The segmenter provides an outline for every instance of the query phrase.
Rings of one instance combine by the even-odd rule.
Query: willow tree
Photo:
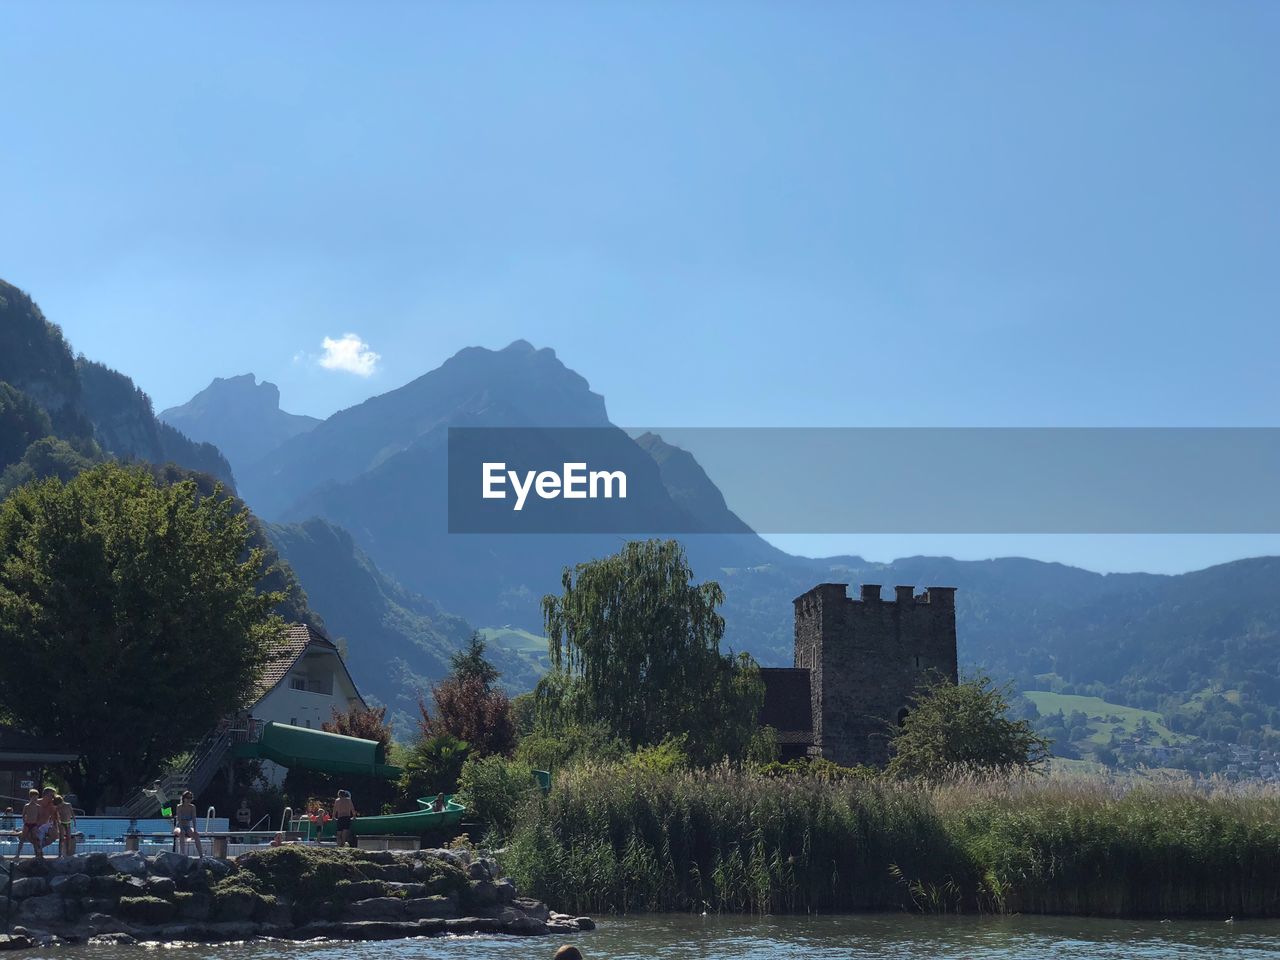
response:
[[[563,571],[561,595],[544,597],[543,612],[553,672],[539,685],[539,713],[566,724],[602,723],[616,736],[635,748],[685,734],[691,755],[704,760],[741,756],[754,731],[764,691],[758,668],[748,655],[725,655],[720,650],[725,624],[717,610],[725,598],[717,582],[695,583],[683,547],[675,540],[630,541],[619,553]]]
[[[13,721],[35,733],[54,738],[81,755],[68,777],[84,805],[91,808],[104,793],[120,795],[154,774],[160,762],[192,746],[250,694],[280,626],[271,609],[280,596],[260,586],[267,571],[263,551],[251,547],[250,515],[219,491],[203,497],[190,480],[165,486],[144,469],[107,464],[88,470],[68,482],[51,479],[18,488],[0,506],[0,702]]]

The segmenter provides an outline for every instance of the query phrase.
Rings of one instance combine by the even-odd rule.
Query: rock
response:
[[[334,893],[345,902],[351,902],[385,895],[387,891],[387,884],[379,880],[370,880],[350,881],[344,880],[336,883],[333,888]]]
[[[567,918],[564,920],[549,920],[544,926],[546,934],[568,934],[578,932],[578,928],[571,918]]]
[[[457,904],[455,898],[444,896],[432,896],[426,897],[407,899],[403,901],[403,911],[405,916],[411,919],[446,918],[455,915],[457,911]]]
[[[68,858],[54,860],[50,865],[50,873],[57,875],[66,874],[87,873],[88,857],[82,853]]]
[[[108,860],[112,869],[119,873],[137,877],[145,877],[148,872],[148,865],[146,859],[136,850],[108,855]]]
[[[116,908],[117,898],[99,897],[90,897],[82,897],[79,903],[81,911],[88,914],[106,915]]]
[[[89,945],[134,945],[138,943],[137,939],[129,934],[121,932],[110,932],[108,933],[96,934],[90,937],[88,941]]]
[[[168,851],[156,854],[151,860],[151,868],[154,873],[167,877],[182,877],[189,873],[193,864],[192,858],[180,853]]]
[[[411,883],[392,881],[378,881],[385,888],[384,892],[388,895],[393,895],[410,899],[428,896],[432,891],[427,883]]]
[[[489,878],[496,880],[499,878],[499,866],[496,860],[490,856],[483,856],[480,861],[485,867]]]
[[[119,914],[127,920],[146,925],[159,925],[173,920],[177,914],[178,909],[175,903],[152,896],[142,896],[140,897],[125,897],[121,899],[118,908]]]
[[[56,894],[48,894],[41,896],[30,897],[21,901],[16,907],[15,916],[24,923],[38,923],[61,922],[66,921],[67,909],[67,901],[62,897]]]
[[[339,936],[353,940],[388,940],[421,935],[421,926],[415,922],[379,921],[360,921],[338,924]]]
[[[17,875],[44,877],[50,875],[50,860],[32,857],[26,860],[22,860],[15,863],[12,868]]]
[[[27,949],[31,948],[33,944],[32,940],[24,934],[0,934],[0,951]]]
[[[232,873],[235,868],[230,862],[207,856],[199,859],[199,865],[206,871],[215,877],[220,879]]]
[[[491,878],[487,865],[481,860],[474,860],[466,867],[466,874],[469,880],[489,880]]]
[[[51,884],[48,878],[41,876],[28,876],[11,882],[11,898],[17,900],[47,894],[51,888]]]
[[[520,910],[529,917],[545,922],[550,918],[550,911],[544,903],[527,897],[519,897],[512,901],[512,905]]]
[[[358,901],[348,904],[343,912],[346,916],[356,920],[385,920],[400,919],[404,914],[404,901],[394,897],[378,897]]]
[[[159,876],[149,878],[146,882],[147,895],[169,900],[173,899],[177,891],[175,882],[172,878]]]
[[[260,897],[251,891],[240,889],[233,889],[226,891],[220,892],[213,901],[213,916],[220,921],[241,921],[250,919],[258,906]]]
[[[206,893],[191,893],[182,895],[178,902],[179,915],[183,920],[206,921],[210,918],[212,911],[212,897]]]
[[[471,881],[470,888],[470,901],[479,906],[489,906],[497,903],[499,899],[496,885],[490,880]]]
[[[484,918],[472,916],[445,920],[445,931],[452,934],[479,933],[496,933],[504,930],[501,922],[493,918]]]
[[[548,926],[545,922],[526,916],[518,919],[504,926],[504,932],[516,935],[529,936],[544,935],[548,933]]]
[[[93,876],[107,875],[114,872],[108,857],[105,853],[95,852],[87,855],[85,872]]]
[[[509,878],[505,878],[495,882],[495,887],[499,903],[509,903],[516,898],[518,894],[518,890],[514,881]]]
[[[87,873],[73,873],[52,878],[50,884],[51,890],[64,896],[83,895],[90,891],[92,884],[92,879]]]
[[[596,925],[590,917],[583,916],[581,917],[576,917],[574,921],[580,931],[591,931],[596,929]]]

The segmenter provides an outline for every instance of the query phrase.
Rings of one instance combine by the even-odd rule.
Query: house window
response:
[[[303,691],[307,691],[307,682],[305,677],[299,677],[295,676],[290,678],[290,685],[291,689]]]
[[[310,729],[311,727],[311,719],[306,719],[305,724],[306,728]]]
[[[291,717],[288,725],[294,726],[298,726],[297,717]]]

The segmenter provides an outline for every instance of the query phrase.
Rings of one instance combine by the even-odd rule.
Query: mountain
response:
[[[418,697],[449,671],[449,659],[469,638],[474,629],[462,618],[444,612],[437,604],[408,590],[378,570],[345,530],[319,518],[312,518],[301,523],[270,525],[267,530],[272,542],[298,578],[308,597],[323,608],[325,627],[331,638],[346,645],[348,665],[359,688],[368,698],[387,705],[402,735],[410,731]],[[514,693],[531,689],[541,672],[537,657],[491,642],[487,653],[502,674],[501,683]]]
[[[0,279],[0,381],[11,388],[0,403],[11,413],[0,426],[0,471],[9,468],[2,486],[44,475],[67,475],[84,463],[110,456],[162,464],[169,462],[210,475],[231,485],[231,467],[214,446],[195,442],[155,418],[150,399],[128,377],[101,364],[74,356],[59,327],[48,321],[30,295]],[[32,409],[38,409],[47,421],[47,434],[32,440]],[[28,440],[21,453],[17,453],[18,440]]]
[[[690,457],[650,436],[641,444],[609,422],[603,400],[581,375],[567,368],[551,350],[516,341],[500,351],[470,347],[408,384],[337,413],[308,432],[292,438],[257,462],[234,466],[243,491],[256,511],[277,522],[294,522],[318,515],[346,528],[375,562],[409,589],[431,597],[474,623],[541,630],[541,595],[557,588],[562,568],[617,550],[619,536],[585,532],[562,534],[450,534],[446,507],[449,427],[590,427],[602,461],[627,473],[633,494],[612,506],[629,529],[644,530],[649,522],[667,529],[717,529],[729,514],[722,497]],[[703,569],[772,561],[784,557],[733,517],[740,535],[686,537],[692,559]]]
[[[265,381],[258,383],[252,373],[228,378],[215,378],[212,383],[186,403],[160,411],[159,419],[189,437],[215,445],[236,468],[259,460],[289,439],[312,429],[320,423],[317,418],[281,411],[279,390],[276,385]]]
[[[351,531],[353,543],[410,592],[433,598],[495,637],[515,638],[532,651],[541,626],[539,598],[557,587],[563,567],[614,551],[623,537],[573,533],[555,535],[449,534],[447,519],[447,430],[453,426],[517,427],[561,425],[598,428],[607,434],[611,456],[648,478],[659,477],[661,493],[646,509],[691,522],[684,530],[734,530],[735,534],[683,534],[694,570],[725,588],[726,643],[774,666],[792,660],[792,599],[818,582],[956,585],[961,663],[1014,681],[1019,690],[1045,690],[1157,711],[1181,734],[1280,742],[1280,673],[1280,560],[1265,557],[1180,576],[1098,574],[1066,566],[1014,558],[975,562],[920,556],[879,564],[854,556],[814,559],[790,556],[761,540],[737,516],[693,456],[650,433],[632,439],[611,426],[603,400],[582,376],[562,365],[553,351],[517,341],[501,351],[468,348],[411,383],[336,414],[306,433],[294,436],[256,462],[235,468],[251,504],[284,522],[318,515]]]

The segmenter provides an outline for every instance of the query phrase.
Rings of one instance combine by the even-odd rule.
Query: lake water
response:
[[[1242,960],[1280,956],[1280,921],[1200,922],[1147,922],[1044,917],[967,918],[890,915],[756,918],[662,915],[621,919],[600,918],[599,930],[567,938],[582,950],[586,960],[752,960],[771,958],[821,958],[825,960],[1034,960],[1160,960],[1213,957],[1217,960]],[[549,960],[562,940],[553,938],[458,937],[369,943],[204,945],[164,950],[165,960],[441,960],[466,957],[470,960]],[[58,951],[58,955],[108,960],[139,960],[137,947],[93,947]],[[18,952],[6,956],[32,958],[51,954]]]

